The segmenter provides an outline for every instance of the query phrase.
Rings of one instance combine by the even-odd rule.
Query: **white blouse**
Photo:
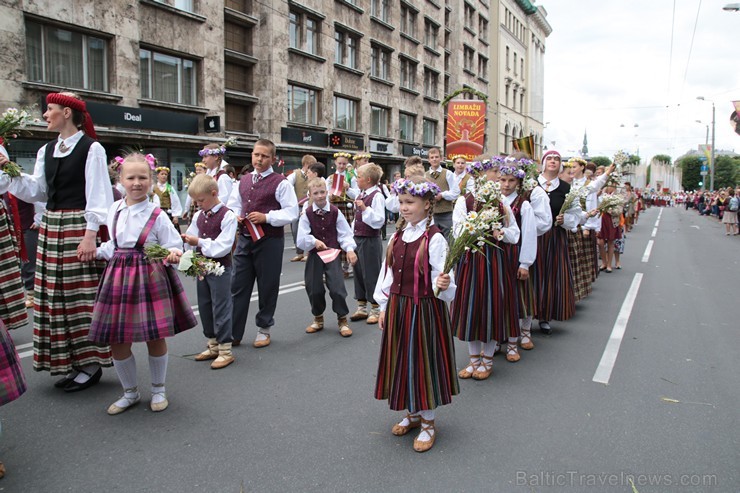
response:
[[[430,238],[428,247],[432,286],[436,289],[436,282],[444,266],[448,252],[448,243],[442,234],[438,233]],[[373,296],[381,311],[386,309],[391,287],[393,283],[393,270],[387,268],[384,258]],[[410,243],[416,240],[425,233],[427,220],[424,219],[415,225],[407,224],[399,241]],[[451,279],[448,289],[439,292],[436,298],[449,303],[454,299],[456,288],[453,269],[449,274]],[[393,238],[397,236],[399,232],[395,232]]]
[[[504,235],[502,242],[503,241],[507,243],[514,244],[519,241],[520,231],[512,211],[508,204],[504,204],[509,226],[503,226],[501,230]],[[456,238],[460,236],[460,229],[467,216],[467,206],[465,196],[461,196],[457,200],[454,207],[452,220],[453,224],[452,228],[453,236]]]
[[[535,262],[537,251],[537,234],[534,210],[528,201],[524,201],[521,206],[520,214],[521,218],[521,246],[519,256],[519,268],[528,269]],[[506,205],[511,207],[511,205],[518,196],[517,192],[513,192],[512,194],[504,198]]]
[[[385,199],[377,186],[374,186],[364,191],[364,195],[368,195],[377,190],[378,193],[375,194],[373,198],[370,206],[365,208],[362,212],[362,221],[372,229],[380,229],[384,225],[386,220],[385,209]],[[358,198],[362,195],[362,191],[358,194]],[[354,229],[354,221],[353,223],[353,231]]]

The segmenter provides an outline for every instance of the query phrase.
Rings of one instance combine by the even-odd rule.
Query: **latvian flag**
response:
[[[342,250],[338,249],[331,248],[321,251],[316,252],[318,255],[325,264],[329,263],[336,259]]]
[[[332,185],[331,194],[336,196],[340,196],[344,195],[344,173],[335,173],[333,176],[333,181]]]
[[[253,242],[256,242],[261,239],[264,235],[263,229],[260,224],[255,224],[246,219],[245,218],[244,224],[248,231]]]

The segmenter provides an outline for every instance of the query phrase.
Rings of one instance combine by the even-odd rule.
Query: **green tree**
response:
[[[646,184],[648,185],[652,184],[650,183],[651,177],[651,166],[649,163],[646,170]]]
[[[698,183],[704,180],[700,173],[702,162],[699,158],[699,156],[687,156],[675,163],[682,169],[682,186],[684,190],[698,190],[702,187]]]
[[[731,186],[734,187],[738,182],[738,178],[740,178],[740,158],[727,156],[716,156],[715,172],[714,175],[715,176],[714,183],[715,189],[724,188]]]
[[[659,154],[654,156],[653,156],[652,160],[658,161],[666,163],[670,165],[672,161],[671,157],[667,155]]]
[[[596,156],[591,158],[590,157],[590,161],[594,163],[597,167],[599,166],[603,166],[608,167],[612,162],[611,158],[604,156]]]

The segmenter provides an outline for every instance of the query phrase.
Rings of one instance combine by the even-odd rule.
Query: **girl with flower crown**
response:
[[[103,264],[96,261],[96,243],[99,231],[105,222],[108,209],[113,202],[105,151],[97,141],[94,127],[84,101],[72,93],[51,93],[46,97],[47,107],[44,116],[49,131],[58,132],[58,138],[45,145],[38,151],[33,175],[22,174],[11,181],[10,193],[27,202],[47,201],[47,209],[42,218],[39,234],[36,272],[34,326],[34,370],[65,376],[53,385],[68,392],[81,391],[99,382],[102,375],[101,367],[112,366],[109,347],[87,341],[96,292]],[[0,171],[0,183],[5,175]]]
[[[222,203],[227,204],[233,188],[233,181],[224,168],[227,164],[223,159],[227,151],[226,146],[221,144],[212,143],[204,146],[202,150],[198,153],[201,158],[203,163],[207,166],[207,170],[206,174],[213,177],[217,181],[219,188],[219,199]]]
[[[426,182],[422,174],[394,183],[393,188],[399,199],[402,221],[400,229],[391,236],[374,295],[380,306],[379,328],[383,331],[375,391],[375,399],[388,400],[391,410],[407,410],[407,416],[392,428],[392,433],[397,436],[405,435],[414,428],[422,428],[414,441],[414,451],[424,452],[432,448],[436,438],[435,409],[450,402],[459,391],[455,367],[454,347],[447,304],[455,295],[456,287],[452,276],[442,272],[448,251],[447,241],[433,222],[434,198],[440,191],[436,184]]]
[[[472,211],[480,213],[487,207],[496,208],[503,219],[501,228],[491,232],[487,239],[488,243],[481,246],[481,251],[467,251],[458,264],[455,276],[459,287],[452,305],[451,314],[452,326],[458,339],[467,342],[470,360],[468,365],[458,372],[458,376],[463,379],[485,380],[491,375],[493,356],[499,343],[508,337],[518,337],[519,324],[516,294],[516,280],[506,260],[503,243],[515,244],[519,241],[520,230],[510,208],[504,205],[499,190],[497,198],[486,204],[481,196],[487,180],[498,187],[499,166],[503,161],[498,158],[470,163],[467,170],[475,179],[474,190],[458,198],[453,211],[453,237],[461,236],[460,226]]]

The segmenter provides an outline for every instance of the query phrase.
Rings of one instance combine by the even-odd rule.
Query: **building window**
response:
[[[425,45],[431,48],[436,49],[438,41],[439,26],[435,24],[428,19],[425,19]]]
[[[464,7],[464,13],[465,27],[466,27],[472,30],[474,26],[475,18],[475,10],[473,6],[465,2]]]
[[[414,62],[406,58],[402,57],[400,59],[400,86],[407,89],[414,90],[415,88],[416,77],[417,63]]]
[[[385,80],[390,79],[390,65],[391,51],[384,48],[378,45],[372,45],[371,56],[371,76]]]
[[[479,16],[478,29],[478,34],[479,38],[486,40],[488,36],[488,21],[485,17],[481,16]]]
[[[288,113],[288,121],[298,123],[318,125],[317,108],[317,92],[312,89],[289,84],[287,91]]]
[[[232,131],[250,133],[252,132],[253,112],[253,106],[234,103],[227,101],[225,107],[225,115],[226,119],[225,130]]]
[[[357,69],[357,54],[359,43],[359,39],[357,36],[345,31],[337,30],[335,33],[335,63],[351,68]]]
[[[146,49],[140,49],[140,81],[142,98],[181,104],[192,105],[197,105],[196,88],[196,61],[156,52]]]
[[[438,85],[438,80],[439,74],[430,69],[425,67],[424,70],[424,95],[430,98],[437,99]]]
[[[383,137],[388,137],[388,133],[390,113],[387,108],[371,105],[371,128],[370,133],[373,135]]]
[[[487,79],[488,69],[488,59],[482,55],[479,54],[478,59],[478,77],[483,79]]]
[[[506,69],[509,70],[510,70],[510,47],[508,46],[506,46],[506,51],[505,49],[506,56],[505,54],[506,65]]]
[[[513,64],[514,74],[516,77],[517,73],[517,53],[514,53],[513,56]]]
[[[516,110],[516,106],[518,90],[515,88],[514,87],[512,94],[512,106],[511,106],[513,110]]]
[[[417,15],[416,11],[412,9],[408,4],[401,3],[401,22],[400,29],[401,33],[405,34],[413,38],[417,37],[416,36],[416,19]]]
[[[520,76],[523,81],[525,77],[524,62],[524,57],[521,57],[520,60]]]
[[[338,129],[348,130],[353,132],[357,130],[357,122],[356,101],[338,96],[334,96],[334,127]]]
[[[251,10],[251,6],[252,0],[225,0],[225,7],[240,12],[250,14],[252,9]]]
[[[412,141],[414,140],[414,130],[415,116],[410,114],[404,113],[399,113],[399,140]]]
[[[226,89],[237,91],[244,93],[251,94],[253,89],[252,86],[252,82],[253,78],[251,72],[252,68],[242,65],[225,62],[224,67],[224,85]]]
[[[371,0],[371,15],[383,21],[384,22],[388,23],[390,18],[390,0]]]
[[[428,146],[432,146],[436,145],[436,136],[437,122],[433,120],[427,119],[425,118],[423,121],[423,144]]]
[[[473,49],[465,45],[464,50],[464,70],[471,72],[473,72],[474,68],[474,53],[475,53]]]
[[[524,113],[524,92],[523,92],[521,93],[520,94],[520,112]]]
[[[108,91],[107,60],[107,40],[56,27],[32,22],[26,22],[27,76],[29,81],[53,84],[65,87],[102,91]]]
[[[290,38],[290,47],[296,49],[301,50],[314,55],[318,55],[319,48],[320,20],[298,11],[291,11],[289,16],[290,20],[290,26],[289,30]]]
[[[190,12],[194,12],[193,0],[174,0],[174,7],[183,10]]]
[[[509,99],[510,85],[508,82],[505,86],[505,106],[509,107]]]
[[[251,29],[241,25],[229,22],[224,22],[224,34],[225,48],[231,50],[242,53],[250,54],[252,45],[251,36]]]

